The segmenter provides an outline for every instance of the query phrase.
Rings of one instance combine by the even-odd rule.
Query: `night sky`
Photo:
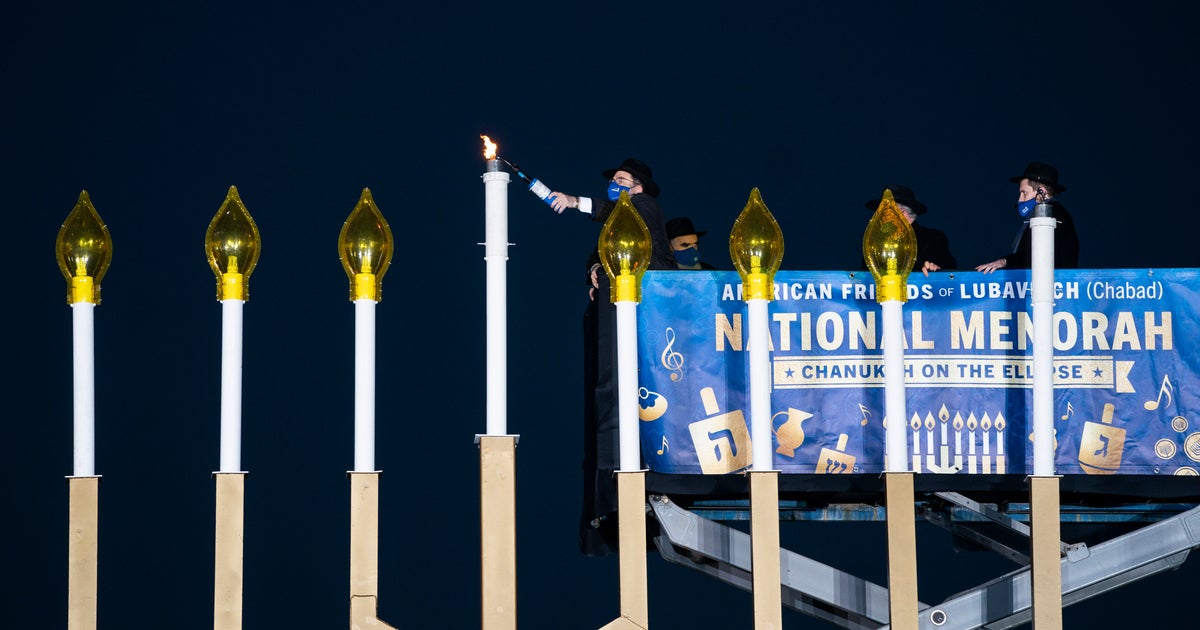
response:
[[[627,4],[451,3],[376,5],[349,3],[29,3],[8,9],[0,23],[5,203],[8,267],[3,498],[3,627],[64,627],[67,601],[67,476],[72,474],[72,314],[53,252],[57,230],[85,189],[114,238],[114,255],[95,314],[96,469],[100,482],[99,628],[212,627],[214,480],[219,454],[221,310],[203,248],[206,226],[234,185],[262,233],[263,247],[244,310],[245,628],[346,628],[348,615],[349,469],[353,468],[354,309],[335,245],[342,224],[366,187],[393,229],[397,248],[377,309],[376,463],[381,477],[379,616],[398,629],[479,627],[479,459],[473,436],[485,430],[485,291],[482,133],[498,142],[500,154],[557,190],[601,197],[604,171],[632,155],[652,165],[667,216],[688,215],[702,231],[702,258],[730,270],[726,234],[756,187],[786,238],[785,270],[848,269],[859,265],[867,201],[892,182],[911,186],[930,209],[921,222],[946,231],[959,264],[970,268],[1006,254],[1018,225],[1012,177],[1033,159],[1057,165],[1082,241],[1081,266],[1099,268],[1196,267],[1194,173],[1200,171],[1196,10],[1190,3],[1155,1],[1109,9],[1088,2]],[[586,558],[576,549],[581,457],[581,318],[587,301],[583,267],[600,227],[572,210],[557,216],[515,179],[509,190],[509,431],[521,435],[517,453],[519,626],[526,628],[598,628],[619,614],[617,557]],[[751,595],[653,556],[649,563],[652,626],[751,628]],[[1189,592],[1200,573],[1191,560],[1181,568],[1064,610],[1066,627],[1117,627],[1125,616],[1153,628],[1195,622]],[[784,543],[866,579],[887,584],[883,523],[812,523],[783,526]],[[956,554],[943,531],[920,524],[920,598],[929,604],[1016,567],[984,552]],[[788,628],[831,627],[785,610]]]

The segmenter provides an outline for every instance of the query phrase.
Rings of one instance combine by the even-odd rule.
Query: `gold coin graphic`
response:
[[[1184,452],[1186,456],[1194,461],[1200,462],[1200,431],[1187,436],[1184,443]]]
[[[1154,448],[1155,453],[1160,459],[1167,460],[1171,459],[1176,453],[1176,444],[1171,440],[1163,438],[1157,441]]]
[[[1175,416],[1171,422],[1171,428],[1177,432],[1181,433],[1187,430],[1188,426],[1188,420],[1183,416]]]
[[[1174,473],[1174,475],[1179,476],[1200,476],[1200,474],[1193,467],[1184,466],[1177,469]]]

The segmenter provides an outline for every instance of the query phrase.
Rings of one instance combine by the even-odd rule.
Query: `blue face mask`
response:
[[[615,183],[617,182],[610,182],[607,191],[609,201],[617,201],[620,196],[620,192],[627,191],[631,188]]]
[[[689,247],[689,248],[674,251],[674,256],[678,264],[685,266],[694,266],[698,264],[700,259],[699,252],[697,247]]]
[[[1016,207],[1019,214],[1022,218],[1028,218],[1038,203],[1036,197],[1024,202],[1019,202]]]

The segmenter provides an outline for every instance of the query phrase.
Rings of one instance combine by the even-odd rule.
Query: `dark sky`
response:
[[[203,249],[204,231],[231,185],[237,186],[265,243],[244,313],[243,466],[246,470],[245,627],[344,628],[348,611],[348,469],[353,467],[353,307],[336,249],[337,234],[364,188],[369,188],[396,236],[397,252],[377,309],[377,465],[381,470],[380,617],[397,628],[479,627],[478,452],[472,439],[485,428],[483,197],[480,133],[497,140],[501,154],[558,190],[600,196],[602,171],[633,155],[653,165],[667,216],[688,214],[707,234],[703,258],[729,269],[725,235],[756,186],[787,239],[784,269],[842,269],[858,265],[868,200],[889,183],[908,184],[931,209],[922,221],[947,232],[960,264],[973,266],[1005,254],[1016,227],[1014,176],[1032,159],[1056,164],[1081,236],[1084,268],[1196,267],[1197,253],[1186,216],[1195,210],[1194,174],[1199,169],[1196,9],[1185,2],[1148,2],[1107,10],[1086,2],[748,3],[703,5],[484,3],[212,3],[25,3],[0,22],[5,200],[9,257],[5,463],[5,627],[62,627],[67,605],[67,477],[72,471],[71,311],[53,254],[54,238],[81,190],[87,190],[114,237],[114,257],[96,313],[96,471],[100,476],[100,628],[212,627],[213,472],[218,466],[221,312]],[[599,228],[578,214],[557,216],[515,181],[509,193],[509,430],[521,436],[517,454],[519,623],[524,628],[597,628],[618,614],[616,558],[584,558],[576,549],[580,451],[582,270]],[[654,627],[751,627],[751,595],[650,557],[650,615]],[[1104,626],[1131,609],[1158,628],[1194,620],[1185,588],[1199,571],[1189,562],[1184,568],[1067,609],[1067,627]],[[883,525],[826,523],[785,527],[784,538],[867,579],[886,583]],[[947,535],[922,526],[921,599],[931,603],[1013,567],[978,554],[954,558],[968,569],[949,570]],[[788,628],[827,627],[788,611]]]

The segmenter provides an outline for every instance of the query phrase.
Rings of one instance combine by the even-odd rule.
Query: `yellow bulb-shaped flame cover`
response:
[[[611,283],[610,298],[612,302],[629,301],[640,302],[641,290],[641,281],[651,259],[652,247],[651,238],[648,228],[632,204],[626,191],[622,191],[614,209],[603,225],[598,244],[600,259]]]
[[[100,284],[110,264],[112,255],[112,240],[108,230],[92,203],[89,195],[85,189],[80,195],[74,207],[61,226],[56,239],[56,256],[60,270],[68,282],[67,304],[84,303],[100,304]]]
[[[891,190],[886,189],[879,206],[869,222],[863,236],[863,255],[876,283],[876,296],[878,302],[907,300],[906,279],[912,268],[917,254],[916,237],[911,225],[898,208]]]
[[[741,278],[743,286],[743,299],[773,299],[773,277],[781,266],[784,250],[784,242],[782,232],[777,222],[763,201],[758,188],[753,188],[747,203],[733,225],[730,236],[729,245],[731,258]]]
[[[381,300],[381,281],[390,264],[394,249],[393,235],[387,222],[377,207],[369,190],[364,188],[357,205],[343,224],[338,241],[339,257],[350,280],[350,300],[370,299],[377,302]]]
[[[243,203],[235,186],[230,186],[224,201],[210,222],[205,237],[205,248],[208,262],[217,279],[217,301],[234,300],[247,301],[249,296],[248,283],[250,275],[256,266],[261,250],[261,237],[256,224]]]

